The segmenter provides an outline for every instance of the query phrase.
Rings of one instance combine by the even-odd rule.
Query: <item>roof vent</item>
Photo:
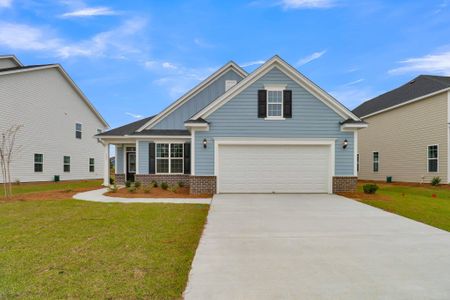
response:
[[[416,82],[416,80],[414,79],[410,81],[409,84],[412,84]]]
[[[229,90],[232,87],[237,84],[237,80],[226,80],[225,83],[225,91]]]

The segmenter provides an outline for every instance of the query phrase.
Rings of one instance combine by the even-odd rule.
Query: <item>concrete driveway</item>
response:
[[[196,253],[184,299],[398,299],[450,299],[450,233],[335,195],[219,195],[214,197],[205,230]]]

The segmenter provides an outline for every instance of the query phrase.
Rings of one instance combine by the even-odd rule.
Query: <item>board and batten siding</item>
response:
[[[204,89],[163,119],[162,119],[151,128],[156,129],[186,129],[184,123],[196,113],[209,104],[218,97],[225,93],[225,80],[235,80],[238,82],[242,80],[242,77],[233,70],[229,70],[210,84]]]
[[[369,180],[386,180],[386,176],[392,176],[394,181],[411,182],[422,182],[422,176],[425,183],[430,181],[435,176],[442,177],[442,182],[447,182],[447,155],[448,143],[447,139],[448,129],[448,118],[447,114],[448,108],[447,92],[425,99],[363,119],[369,124],[368,128],[360,130],[358,136],[358,150],[360,158],[359,178]],[[427,172],[427,145],[438,144],[439,172],[431,173]],[[372,156],[374,151],[379,152],[379,172],[373,172]]]
[[[104,146],[94,137],[98,129],[106,130],[104,125],[73,88],[56,68],[49,68],[0,76],[0,102],[2,106],[0,113],[0,132],[15,124],[24,126],[17,135],[16,145],[23,147],[15,157],[11,168],[12,172],[12,179],[24,182],[53,180],[53,175],[60,175],[61,180],[92,179],[103,177]],[[43,172],[34,172],[34,153],[43,154]],[[63,156],[71,156],[71,172],[63,172]],[[75,139],[75,123],[82,123],[82,139]],[[95,172],[89,172],[89,158],[95,158]]]
[[[344,120],[330,108],[299,85],[277,68],[274,68],[205,119],[210,123],[210,131],[195,131],[195,175],[214,175],[214,139],[218,137],[248,137],[271,138],[303,138],[307,139],[322,138],[336,138],[335,157],[335,176],[354,176],[354,153],[353,132],[341,132],[339,122]],[[257,117],[257,91],[264,88],[264,84],[287,84],[287,89],[292,90],[292,118],[283,120],[266,120]],[[350,143],[345,151],[341,146],[345,138]],[[203,141],[205,137],[209,143],[206,149],[203,148]]]

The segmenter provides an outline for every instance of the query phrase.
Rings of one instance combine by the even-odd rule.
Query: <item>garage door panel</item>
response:
[[[277,192],[282,193],[307,193],[328,192],[329,184],[329,160],[330,150],[329,146],[282,145],[219,145],[219,172],[218,176],[219,192],[234,192],[265,193]]]

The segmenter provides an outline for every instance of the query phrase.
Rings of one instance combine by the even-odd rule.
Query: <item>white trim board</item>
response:
[[[196,86],[170,105],[157,115],[142,126],[136,131],[140,132],[146,129],[151,129],[155,124],[192,98],[206,88],[208,85],[228,71],[233,70],[243,78],[245,78],[248,74],[248,73],[232,61],[230,61]]]
[[[109,128],[109,124],[106,121],[100,114],[89,100],[64,69],[61,65],[57,64],[47,65],[38,67],[18,69],[8,71],[4,72],[0,72],[0,76],[3,76],[11,74],[26,72],[30,72],[48,69],[55,68],[59,71],[85,103],[101,122],[105,127]]]
[[[310,93],[323,102],[339,115],[345,119],[349,118],[359,122],[360,119],[334,98],[323,90],[302,74],[279,57],[276,55],[269,60],[252,73],[245,78],[240,82],[214,101],[192,117],[191,119],[195,120],[199,118],[206,118],[212,113],[259,79],[264,75],[276,67],[279,69],[298,84],[304,88]]]
[[[335,145],[336,139],[332,138],[332,139],[323,138],[325,139],[294,139],[273,138],[269,139],[265,138],[245,138],[226,137],[222,138],[218,138],[214,139],[214,176],[216,176],[217,187],[217,193],[220,193],[219,186],[219,149],[220,145],[322,145],[330,147],[329,174],[328,193],[332,194],[333,188],[333,178],[335,175]]]

